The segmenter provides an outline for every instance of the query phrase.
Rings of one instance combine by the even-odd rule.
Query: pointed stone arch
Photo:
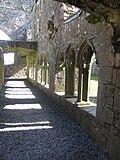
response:
[[[65,78],[65,96],[68,97],[74,97],[75,87],[75,77],[74,79],[75,75],[75,68],[76,62],[75,58],[76,59],[75,57],[76,55],[74,47],[70,44],[67,49],[66,51],[65,62],[65,73],[66,71]]]
[[[78,95],[77,100],[78,102],[82,101],[86,101],[86,103],[89,99],[89,85],[91,70],[91,60],[94,53],[97,58],[96,53],[94,46],[90,40],[85,40],[80,47],[79,50],[77,58],[77,65],[79,69],[79,73],[78,88]],[[96,57],[96,61],[97,63],[97,59]]]

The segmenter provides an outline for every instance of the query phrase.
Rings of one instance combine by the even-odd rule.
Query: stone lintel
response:
[[[19,47],[24,48],[35,50],[39,49],[38,48],[38,42],[34,42],[20,41],[10,41],[0,40],[0,46],[4,48],[15,48]]]

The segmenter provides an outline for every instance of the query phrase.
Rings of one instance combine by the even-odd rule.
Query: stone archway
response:
[[[86,41],[81,45],[79,52],[77,59],[78,59],[79,76],[78,85],[78,94],[77,101],[79,102],[83,101],[87,102],[89,99],[89,90],[90,84],[89,86],[90,81],[91,71],[91,61],[92,57],[95,52],[94,48],[93,48],[92,44]]]

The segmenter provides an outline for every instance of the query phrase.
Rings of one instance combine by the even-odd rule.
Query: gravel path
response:
[[[8,80],[6,81],[2,96],[0,100],[0,160],[107,160],[109,159],[99,148],[87,135],[77,124],[75,124],[65,112],[57,108],[57,105],[53,103],[50,99],[36,88],[25,83],[21,80],[17,81]]]

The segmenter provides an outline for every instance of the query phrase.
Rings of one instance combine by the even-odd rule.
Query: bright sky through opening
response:
[[[14,64],[14,53],[6,53],[8,54],[4,54],[4,64],[7,65]],[[1,30],[0,31],[0,40],[11,40],[9,36],[4,32]]]
[[[5,33],[1,30],[0,31],[0,40],[10,40],[10,37]]]

